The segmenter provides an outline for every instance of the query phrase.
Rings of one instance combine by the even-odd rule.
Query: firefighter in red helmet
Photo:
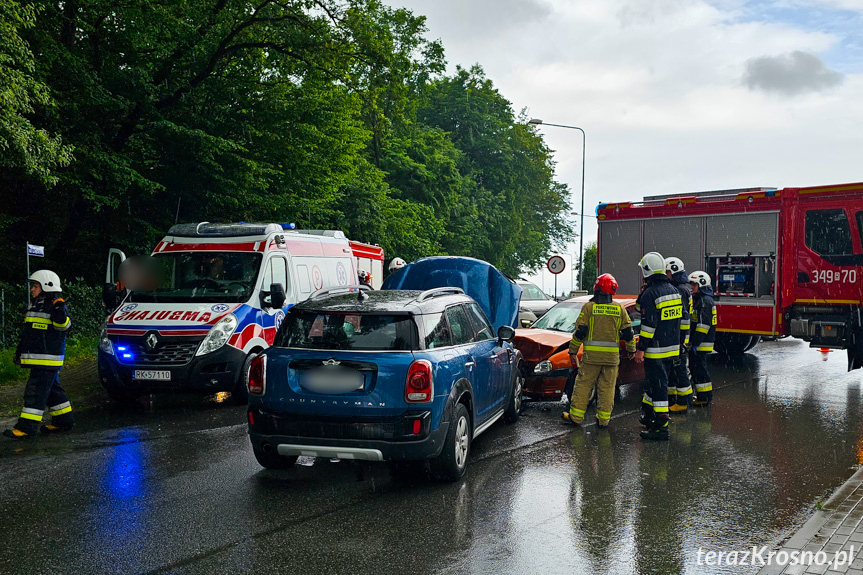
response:
[[[619,364],[619,341],[623,338],[631,358],[636,350],[631,319],[624,308],[612,299],[619,285],[611,274],[604,274],[598,277],[594,285],[594,295],[581,310],[569,348],[570,357],[573,367],[579,368],[571,400],[570,410],[562,414],[563,419],[577,425],[582,424],[593,387],[597,388],[596,420],[599,427],[606,427],[609,423],[614,402],[614,396]],[[581,366],[578,362],[577,353],[582,343],[584,348]]]

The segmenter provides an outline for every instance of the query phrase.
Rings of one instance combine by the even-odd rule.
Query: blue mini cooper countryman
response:
[[[248,377],[249,400],[248,420],[251,443],[258,462],[268,469],[283,469],[293,466],[299,455],[377,461],[430,460],[431,473],[440,480],[458,480],[464,473],[473,440],[499,419],[515,423],[521,410],[523,380],[520,353],[510,344],[515,329],[504,324],[495,332],[482,308],[459,288],[439,287],[423,291],[405,290],[368,291],[363,285],[323,291],[289,310],[272,346],[253,360]]]

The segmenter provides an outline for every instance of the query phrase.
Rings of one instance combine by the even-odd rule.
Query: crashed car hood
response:
[[[521,351],[526,361],[531,362],[537,362],[548,358],[563,347],[567,347],[573,335],[563,332],[550,330],[526,328],[528,329],[517,329],[515,338],[513,342],[516,347]]]
[[[495,332],[503,325],[514,327],[518,326],[518,312],[522,289],[488,262],[468,257],[436,256],[421,259],[411,263],[389,276],[382,285],[381,290],[426,290],[439,287],[458,287],[477,302],[493,325]]]

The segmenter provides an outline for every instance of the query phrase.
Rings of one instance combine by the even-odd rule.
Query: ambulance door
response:
[[[121,250],[114,248],[110,248],[107,261],[105,282],[103,286],[102,297],[105,306],[106,314],[110,314],[121,304],[126,292],[124,288],[119,282],[119,269],[120,265],[126,258],[125,254]]]
[[[260,288],[261,312],[261,325],[264,330],[265,338],[268,344],[272,345],[275,333],[280,326],[287,310],[296,302],[296,297],[293,292],[294,287],[289,272],[289,264],[286,254],[273,254],[264,264],[263,276]],[[270,288],[273,283],[280,284],[285,288],[286,300],[283,308],[273,308],[270,297]]]

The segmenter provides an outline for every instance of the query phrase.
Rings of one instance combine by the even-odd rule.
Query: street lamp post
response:
[[[527,122],[531,125],[542,125],[558,127],[577,130],[581,132],[583,137],[582,177],[581,188],[580,232],[579,233],[580,237],[579,254],[579,289],[583,291],[583,252],[584,220],[584,195],[585,190],[584,185],[585,163],[586,153],[586,134],[582,128],[575,126],[563,125],[543,122],[541,119],[533,118]]]

